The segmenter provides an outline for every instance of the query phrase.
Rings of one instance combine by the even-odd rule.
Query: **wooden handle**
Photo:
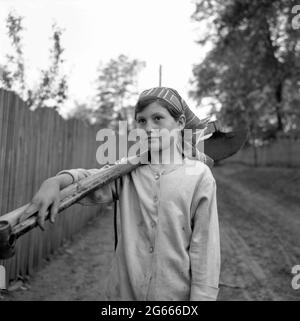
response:
[[[61,191],[60,196],[61,201],[60,202],[58,212],[61,212],[83,198],[91,192],[107,184],[128,173],[137,167],[147,163],[145,159],[148,155],[148,150],[139,156],[123,159],[116,164],[106,168],[104,168],[96,174],[94,174],[70,185]],[[16,239],[33,228],[37,226],[37,221],[38,207],[34,208],[26,215],[23,213],[29,204],[27,204],[15,210],[0,217],[0,259],[6,259],[14,254],[14,248]],[[48,212],[45,219],[49,219],[49,212]]]
[[[116,164],[103,169],[97,173],[85,178],[67,187],[60,192],[60,202],[58,210],[59,213],[85,197],[89,193],[107,184],[132,171],[137,167],[148,163],[148,151],[144,151],[141,155],[123,159]],[[0,217],[0,259],[6,259],[14,255],[14,248],[16,239],[28,231],[37,226],[37,221],[38,207],[34,208],[27,214],[24,213],[29,204],[27,204],[15,210]],[[215,121],[208,124],[205,135],[214,134],[204,142],[204,152],[214,160],[221,160],[235,153],[241,146],[245,140],[247,135],[246,131],[227,133],[222,133]],[[45,219],[49,219],[49,212],[48,212]]]

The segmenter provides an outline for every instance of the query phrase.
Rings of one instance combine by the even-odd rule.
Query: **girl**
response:
[[[116,250],[106,288],[106,299],[113,300],[217,300],[220,269],[220,251],[218,218],[215,180],[209,168],[205,163],[205,155],[187,143],[182,150],[182,130],[186,128],[195,128],[195,124],[201,124],[200,120],[193,114],[175,89],[163,87],[156,87],[143,92],[140,96],[135,109],[136,128],[144,129],[147,133],[151,160],[149,164],[140,166],[128,174],[90,194],[79,202],[83,204],[94,204],[119,200],[120,208],[120,225],[121,235]],[[38,217],[39,224],[43,229],[46,212],[50,205],[50,222],[54,222],[59,202],[59,191],[70,184],[99,171],[100,169],[71,169],[59,172],[56,176],[45,180],[31,202],[40,205]],[[156,132],[165,132],[178,131],[173,142],[163,138],[161,143]],[[197,155],[192,157],[186,152],[189,145]]]

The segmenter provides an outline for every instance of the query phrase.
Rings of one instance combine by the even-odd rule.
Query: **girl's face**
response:
[[[136,124],[137,128],[145,130],[149,138],[148,139],[149,147],[151,147],[151,151],[160,151],[165,149],[170,148],[171,142],[169,138],[172,131],[179,131],[183,129],[185,124],[185,118],[182,114],[177,121],[173,118],[167,109],[163,107],[157,102],[153,102],[136,115]],[[174,143],[175,143],[178,135],[174,135],[175,138]],[[152,138],[149,137],[152,136]],[[158,138],[161,137],[161,139]]]

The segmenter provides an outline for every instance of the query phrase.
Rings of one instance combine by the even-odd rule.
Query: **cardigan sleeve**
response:
[[[114,181],[106,185],[101,187],[90,193],[78,202],[79,204],[84,205],[93,205],[97,204],[113,202],[114,200],[118,199],[118,194],[117,190],[120,183],[118,178],[117,183],[117,189]],[[98,173],[102,170],[107,168],[112,165],[106,165],[100,169],[94,168],[96,169],[87,169],[79,168],[75,169],[63,170],[57,173],[56,176],[63,174],[69,174],[73,179],[74,184],[82,179],[94,174]]]
[[[189,253],[191,264],[191,284],[190,301],[199,301],[216,300],[219,290],[220,260],[220,243],[219,230],[218,215],[216,195],[216,183],[211,171],[207,168],[204,176],[201,180],[196,193],[198,200],[198,204],[194,215],[192,219],[192,233],[189,251]]]

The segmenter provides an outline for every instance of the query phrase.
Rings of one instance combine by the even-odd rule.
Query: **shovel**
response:
[[[109,167],[103,169],[99,172],[70,185],[60,192],[60,198],[61,200],[58,211],[59,213],[66,209],[83,198],[88,194],[130,172],[146,162],[140,162],[148,155],[148,151],[142,154],[130,158],[124,159]],[[18,238],[29,231],[38,226],[37,221],[38,208],[34,209],[29,213],[25,215],[23,214],[29,203],[19,208],[0,217],[0,259],[7,259],[13,256],[15,252],[15,245]],[[246,140],[248,135],[248,130],[239,130],[228,132],[222,132],[217,121],[213,122],[209,122],[205,130],[205,136],[211,136],[204,140],[204,146],[205,154],[210,157],[213,161],[219,161],[228,158],[237,152],[242,147]],[[46,218],[49,219],[49,210]]]

